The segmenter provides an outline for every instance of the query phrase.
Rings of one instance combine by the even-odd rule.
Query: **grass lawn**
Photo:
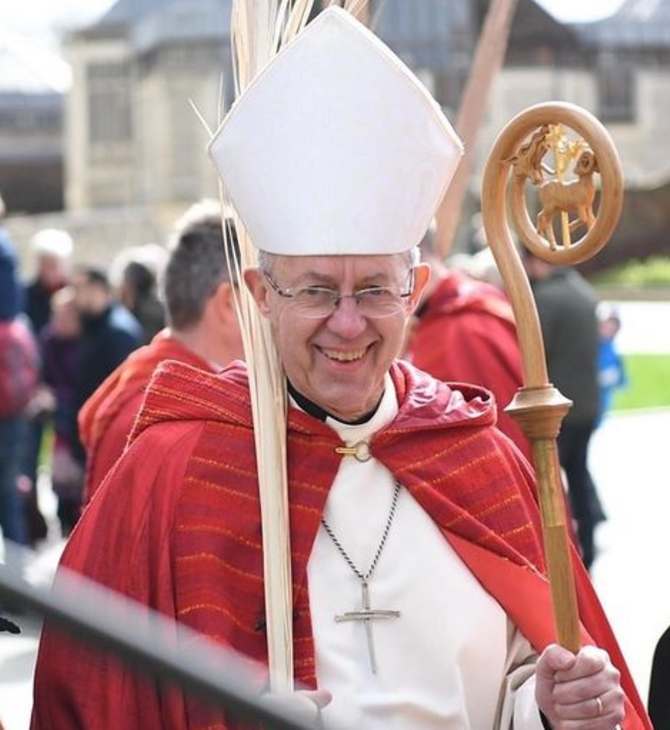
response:
[[[670,406],[670,355],[663,354],[659,355],[631,354],[624,356],[625,365],[629,384],[615,394],[613,407],[614,411]]]

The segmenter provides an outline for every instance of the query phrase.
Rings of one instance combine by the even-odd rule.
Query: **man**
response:
[[[31,247],[35,261],[36,271],[35,277],[26,287],[25,312],[32,325],[35,336],[39,338],[49,320],[52,295],[67,285],[69,281],[73,244],[71,236],[64,230],[48,228],[37,232],[31,239]],[[38,413],[31,414],[31,419],[27,425],[22,452],[20,470],[20,480],[23,497],[26,526],[29,542],[33,544],[47,536],[47,523],[39,508],[36,489],[38,460],[42,449],[44,430],[44,421],[39,412],[41,408],[36,404]]]
[[[44,229],[35,234],[31,241],[31,246],[36,263],[36,275],[32,282],[26,286],[26,313],[32,324],[37,336],[49,321],[51,296],[57,291],[67,285],[70,275],[70,265],[73,249],[72,239],[66,231],[58,229]]]
[[[87,400],[110,374],[135,350],[140,347],[142,340],[142,331],[138,322],[128,310],[114,300],[111,288],[105,272],[94,265],[83,265],[76,269],[72,278],[75,304],[82,321],[82,331],[80,343],[70,434],[72,453],[81,469],[85,470],[86,456],[78,434],[77,415]],[[82,494],[77,496],[81,504]]]
[[[120,302],[129,309],[140,323],[144,333],[144,344],[148,344],[165,326],[165,313],[163,303],[160,299],[158,290],[159,282],[165,267],[167,253],[164,247],[155,244],[127,247],[115,257],[110,268],[110,279],[115,286]]]
[[[588,468],[588,447],[600,413],[600,396],[598,380],[599,329],[596,311],[598,302],[596,294],[586,280],[576,270],[565,268],[557,269],[526,251],[523,257],[537,306],[543,336],[550,379],[562,394],[573,401],[573,405],[563,421],[558,439],[559,458],[566,475],[570,503],[577,526],[577,534],[585,567],[589,569],[596,557],[595,528],[604,517],[596,489]]]
[[[528,459],[532,458],[529,441],[516,423],[504,410],[523,383],[521,355],[517,339],[513,311],[509,302],[503,293],[492,285],[472,279],[465,274],[447,267],[436,250],[434,231],[430,229],[421,244],[422,259],[431,265],[432,274],[421,303],[415,313],[415,319],[408,342],[406,357],[411,363],[442,381],[478,383],[493,392],[498,406],[498,427],[513,440]]]
[[[104,380],[129,354],[140,346],[142,334],[140,325],[128,310],[114,300],[111,288],[106,274],[101,268],[91,265],[82,265],[75,270],[72,280],[76,305],[82,320],[83,326],[77,396],[80,407]]]
[[[171,241],[171,253],[162,282],[162,298],[166,306],[168,329],[158,334],[149,345],[136,351],[114,371],[86,402],[79,415],[80,438],[88,454],[84,504],[91,499],[106,474],[124,450],[148,383],[157,365],[164,360],[176,360],[207,371],[217,372],[233,360],[244,356],[234,302],[234,292],[225,262],[220,207],[216,201],[204,201],[191,207],[177,223]]]
[[[417,262],[415,246],[422,238],[460,155],[456,137],[427,93],[384,45],[339,8],[322,13],[252,83],[223,124],[210,150],[247,231],[260,251],[258,267],[247,269],[244,281],[270,326],[291,396],[286,429],[292,566],[293,668],[299,683],[331,693],[333,701],[322,709],[325,725],[367,728],[542,728],[543,719],[556,730],[613,730],[621,720],[625,730],[647,727],[642,706],[626,679],[626,695],[605,652],[588,645],[576,655],[549,644],[553,635],[530,473],[510,442],[494,429],[495,413],[485,392],[470,386],[457,391],[394,359],[428,279],[428,267]],[[126,452],[113,468],[66,549],[63,563],[170,615],[251,658],[268,661],[267,629],[273,605],[266,612],[257,464],[247,370],[238,364],[217,375],[168,362],[154,375]],[[46,627],[37,663],[33,730],[71,726],[112,728],[120,721],[132,728],[232,728],[235,720],[192,700],[137,680],[118,664],[64,639]],[[585,619],[601,642],[608,632],[586,579],[579,582]],[[268,226],[268,210],[280,215]],[[290,184],[285,173],[296,160]]]

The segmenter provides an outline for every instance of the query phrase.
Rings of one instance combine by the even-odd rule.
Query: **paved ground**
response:
[[[670,409],[611,417],[606,420],[594,439],[591,454],[591,467],[608,515],[608,521],[600,528],[597,536],[600,553],[593,570],[594,583],[612,623],[643,699],[647,696],[650,666],[655,644],[662,631],[670,624],[670,583],[667,579],[667,557],[670,553],[670,533],[665,526],[670,512],[670,490],[668,486],[666,453],[670,423]],[[28,623],[22,637],[0,636],[0,711],[7,730],[27,730],[31,703],[31,684],[39,626]],[[634,303],[621,305],[624,327],[621,333],[621,348],[627,351],[650,352],[670,352],[670,305],[649,305]],[[50,542],[37,554],[31,564],[28,577],[34,583],[48,585],[63,544],[53,536]],[[47,487],[41,494],[46,510],[53,513],[53,504]]]

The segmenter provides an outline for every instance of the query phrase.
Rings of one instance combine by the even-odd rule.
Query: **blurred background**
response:
[[[25,0],[0,7],[0,188],[7,210],[6,227],[13,238],[24,277],[29,278],[35,268],[28,241],[42,228],[64,228],[75,240],[73,259],[109,263],[123,247],[163,241],[172,223],[195,199],[218,195],[215,175],[205,152],[209,135],[190,106],[193,101],[211,129],[216,128],[222,87],[226,104],[232,96],[229,36],[230,0],[64,0],[58,3]],[[474,154],[474,166],[451,252],[476,253],[480,247],[479,196],[482,170],[494,138],[512,116],[529,105],[548,100],[572,101],[594,113],[608,128],[619,151],[625,174],[625,201],[622,219],[609,246],[580,269],[607,299],[665,299],[670,282],[670,244],[667,239],[670,200],[670,3],[666,0],[518,0],[502,68],[492,81]],[[381,37],[416,71],[454,121],[489,5],[487,0],[371,0],[369,20]],[[633,368],[652,369],[654,382],[670,402],[670,374],[659,365],[634,363]],[[624,408],[635,392],[620,393]]]
[[[68,0],[54,4],[27,0],[4,4],[0,14],[0,186],[9,214],[7,225],[21,251],[35,229],[49,225],[68,229],[80,242],[78,250],[106,259],[125,244],[161,239],[168,226],[192,199],[217,193],[214,173],[204,151],[209,136],[189,105],[191,99],[214,129],[222,75],[227,102],[231,97],[229,32],[230,0]],[[530,104],[551,99],[572,101],[595,113],[609,128],[623,160],[626,178],[626,209],[613,243],[587,267],[589,273],[664,254],[670,177],[669,126],[670,7],[662,0],[614,0],[584,3],[543,0],[519,0],[502,71],[496,78],[487,100],[487,112],[477,146],[475,173],[470,181],[468,204],[454,249],[466,249],[473,234],[467,211],[477,211],[481,170],[494,137],[513,115]],[[420,75],[453,120],[471,67],[474,50],[489,4],[488,0],[374,0],[369,11],[376,31]],[[658,261],[655,276],[667,275]],[[583,19],[610,12],[597,21]]]

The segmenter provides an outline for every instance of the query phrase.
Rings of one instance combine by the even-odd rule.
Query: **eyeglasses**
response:
[[[335,312],[341,300],[351,297],[355,301],[359,314],[364,317],[372,319],[385,318],[401,312],[407,307],[408,299],[413,294],[414,278],[414,272],[410,269],[408,287],[405,291],[398,288],[377,286],[361,289],[350,294],[342,294],[337,290],[322,286],[310,286],[281,289],[268,272],[263,272],[274,291],[280,296],[291,300],[292,310],[297,316],[315,319],[328,318]]]

